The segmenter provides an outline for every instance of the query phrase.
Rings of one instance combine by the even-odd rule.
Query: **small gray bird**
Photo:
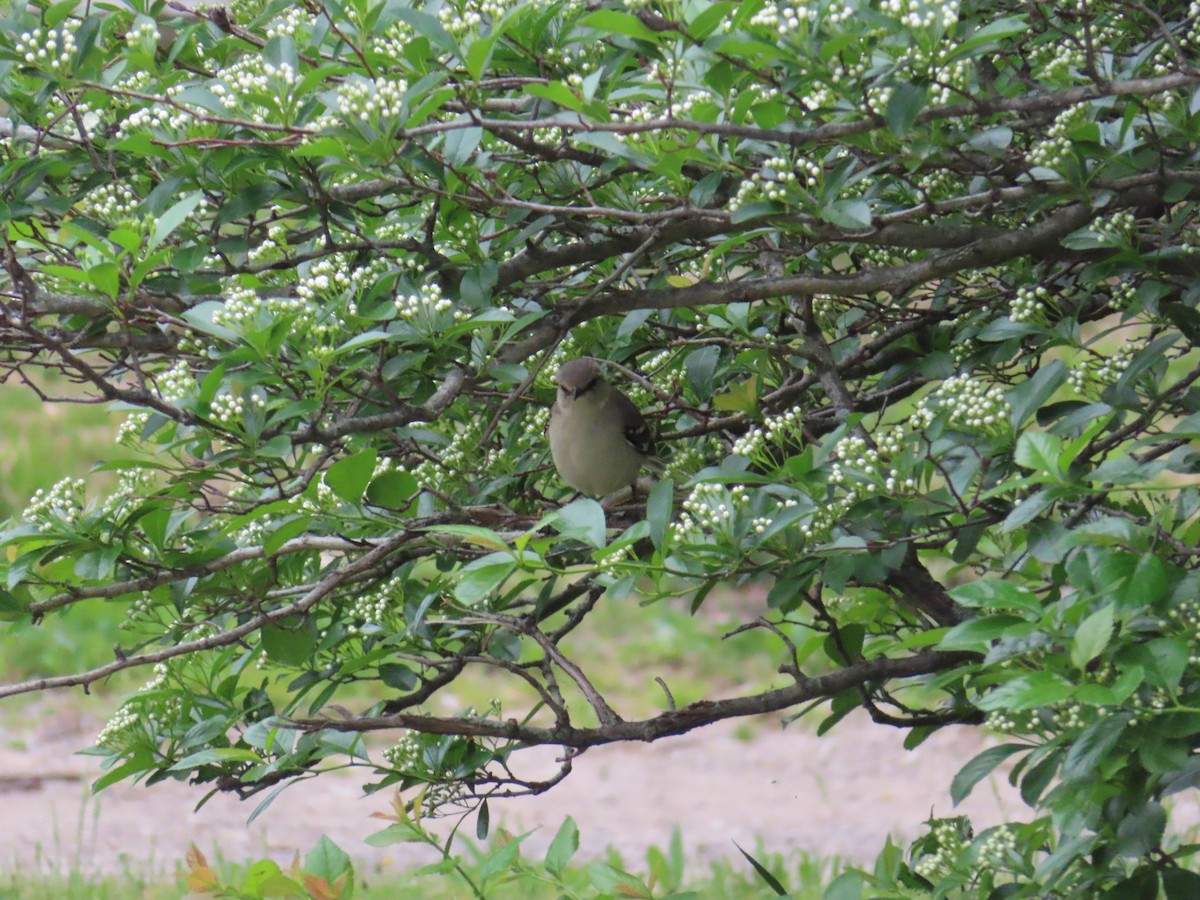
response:
[[[554,464],[562,480],[582,493],[602,498],[624,487],[635,485],[640,470],[644,467],[659,469],[661,465],[655,456],[653,436],[642,414],[632,400],[606,380],[596,358],[582,357],[562,364],[555,377],[558,387],[556,403],[552,407],[547,431]]]

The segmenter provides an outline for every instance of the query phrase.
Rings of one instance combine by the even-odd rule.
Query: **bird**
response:
[[[662,468],[656,456],[652,432],[637,405],[604,377],[599,360],[591,357],[580,357],[564,363],[556,372],[557,396],[550,413],[547,433],[554,465],[563,482],[586,495],[603,498],[624,487],[636,488],[637,477],[643,467],[655,470]]]

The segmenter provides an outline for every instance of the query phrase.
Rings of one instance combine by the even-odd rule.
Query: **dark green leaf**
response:
[[[966,798],[977,784],[1005,760],[1016,753],[1029,750],[1029,746],[1022,744],[1004,744],[984,750],[963,766],[953,779],[951,786],[951,800],[956,806]]]
[[[1062,774],[1063,781],[1073,781],[1096,776],[1096,767],[1115,745],[1128,724],[1128,716],[1122,712],[1101,718],[1078,735],[1070,745],[1063,763]]]
[[[788,896],[788,891],[777,878],[756,859],[748,853],[735,842],[735,846],[750,863],[758,875],[767,886],[779,896]]]
[[[927,96],[927,88],[908,82],[904,82],[894,87],[885,111],[885,119],[891,131],[899,137],[907,133],[926,104]]]
[[[1020,428],[1030,416],[1035,414],[1048,399],[1066,382],[1069,372],[1065,363],[1057,359],[1041,367],[1032,378],[1020,382],[1005,395],[1011,410],[1011,422],[1014,428]]]
[[[656,483],[649,493],[646,504],[646,517],[649,527],[651,540],[656,549],[661,549],[665,540],[668,529],[672,520],[673,510],[673,498],[674,482],[668,477]]]

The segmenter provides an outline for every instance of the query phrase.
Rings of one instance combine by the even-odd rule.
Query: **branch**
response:
[[[758,694],[715,701],[702,701],[640,721],[619,721],[583,728],[560,724],[550,728],[521,724],[515,718],[504,722],[480,718],[451,718],[412,714],[400,714],[342,719],[321,717],[290,720],[291,726],[309,733],[324,730],[355,732],[406,729],[423,733],[506,739],[533,745],[555,745],[579,749],[622,741],[650,742],[727,719],[773,713],[813,700],[833,696],[845,690],[873,681],[917,676],[950,669],[978,661],[979,655],[965,652],[944,653],[928,652],[901,658],[877,658],[863,661],[829,674],[802,680],[790,686]]]
[[[163,650],[122,657],[111,663],[77,674],[36,679],[0,687],[0,699],[7,697],[65,687],[82,686],[86,688],[91,684],[118,672],[236,643],[269,625],[306,612],[340,586],[355,579],[362,572],[368,570],[401,548],[410,537],[407,532],[386,540],[358,559],[333,572],[310,590],[297,602],[255,615],[236,627],[200,639],[176,644]]]

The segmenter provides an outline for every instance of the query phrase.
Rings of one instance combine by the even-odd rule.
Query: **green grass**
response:
[[[612,851],[604,860],[571,862],[563,871],[562,880],[577,898],[597,895],[597,869],[608,865],[631,872],[653,887],[655,896],[682,894],[705,900],[753,900],[777,896],[748,866],[721,862],[705,865],[684,860],[677,836],[668,848],[650,847],[645,864],[630,866]],[[17,870],[0,875],[0,900],[178,900],[235,895],[189,893],[182,859],[176,876],[146,877],[131,869],[114,875],[90,876],[77,872],[56,875]],[[412,868],[367,870],[360,866],[356,871],[355,900],[464,900],[472,895],[461,880]],[[835,860],[824,860],[799,854],[788,862],[779,856],[755,852],[756,859],[781,880],[795,900],[817,900],[842,866]],[[568,894],[539,877],[539,860],[531,857],[529,864],[488,880],[484,895],[490,900],[555,900]],[[224,887],[243,886],[254,860],[238,864],[213,859],[212,864]],[[464,849],[464,871],[479,884],[486,852]]]

